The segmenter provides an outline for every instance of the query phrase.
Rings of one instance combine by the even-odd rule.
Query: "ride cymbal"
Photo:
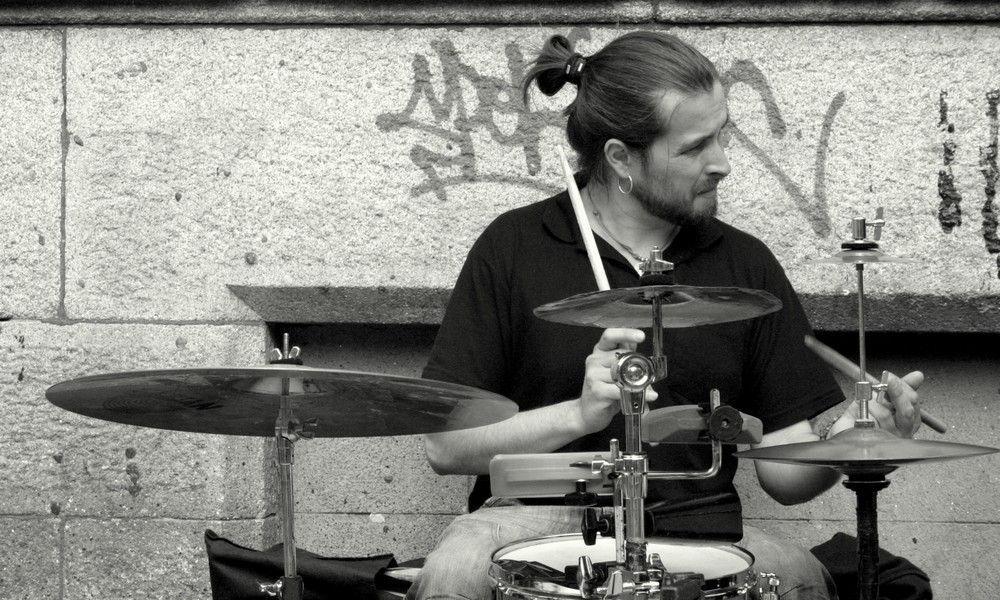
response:
[[[279,413],[283,381],[287,381],[292,418],[304,423],[316,419],[306,430],[318,437],[366,437],[440,432],[482,426],[509,418],[517,412],[516,404],[501,396],[471,387],[437,381],[369,373],[277,365],[257,368],[201,368],[128,372],[88,376],[56,384],[48,389],[45,396],[55,405],[75,413],[114,422],[153,428],[203,433],[255,436],[275,436],[275,423]]]
[[[779,310],[783,306],[778,299],[766,291],[729,287],[702,287],[678,285],[655,285],[649,286],[613,289],[580,294],[535,308],[534,314],[542,319],[559,323],[607,328],[650,328],[653,324],[652,308],[653,298],[658,297],[661,301],[662,327],[677,328],[728,322],[752,318]]]

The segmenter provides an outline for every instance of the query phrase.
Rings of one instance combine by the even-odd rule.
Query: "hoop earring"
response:
[[[626,174],[629,182],[629,188],[627,191],[622,188],[622,181],[620,177],[617,185],[620,192],[625,195],[630,194],[634,187],[634,183],[630,174]]]

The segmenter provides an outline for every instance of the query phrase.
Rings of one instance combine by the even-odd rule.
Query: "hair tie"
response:
[[[586,59],[579,53],[575,53],[566,61],[565,68],[565,75],[568,82],[575,85],[579,85],[583,69],[586,63]]]

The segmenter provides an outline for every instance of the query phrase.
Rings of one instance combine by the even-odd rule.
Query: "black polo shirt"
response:
[[[457,281],[423,376],[489,390],[514,400],[522,411],[579,397],[584,376],[584,362],[602,333],[601,328],[550,323],[533,315],[535,307],[598,289],[567,192],[504,214],[491,223],[471,249]],[[712,388],[720,390],[722,402],[761,419],[766,433],[814,416],[843,400],[842,392],[829,371],[802,343],[811,330],[797,297],[775,257],[759,239],[715,219],[701,227],[684,227],[663,256],[675,265],[674,278],[677,285],[736,287],[767,290],[781,301],[784,308],[770,315],[729,323],[663,330],[668,378],[653,385],[660,395],[652,409],[675,404],[706,404]],[[736,468],[735,446],[726,444],[722,471],[714,478],[695,481],[650,481],[647,501],[689,499],[693,496],[735,491],[732,482]],[[704,470],[711,462],[709,445],[660,445],[648,449],[651,471]],[[611,288],[639,286],[639,276],[628,262],[603,239],[596,239]],[[607,451],[612,438],[624,439],[624,420],[619,414],[605,430],[580,438],[559,451]],[[469,500],[472,511],[490,496],[488,476],[480,476]],[[649,334],[641,352],[651,353]]]

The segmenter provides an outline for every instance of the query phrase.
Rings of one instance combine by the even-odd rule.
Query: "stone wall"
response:
[[[559,113],[570,97],[537,98],[533,112],[522,111],[516,86],[522,67],[549,34],[567,33],[586,54],[633,27],[669,29],[697,45],[716,62],[728,85],[735,136],[728,149],[734,172],[721,188],[721,217],[763,238],[785,266],[817,328],[849,351],[855,323],[853,270],[805,263],[837,251],[852,218],[886,210],[883,250],[919,262],[866,269],[870,329],[883,335],[872,360],[896,370],[924,369],[928,408],[952,426],[946,437],[925,430],[920,437],[995,446],[1000,365],[1000,243],[995,201],[1000,90],[1000,10],[988,2],[772,2],[324,3],[255,1],[208,3],[38,3],[32,8],[0,6],[0,124],[0,406],[8,420],[0,450],[0,598],[209,598],[202,534],[207,527],[254,548],[278,542],[273,454],[269,438],[189,434],[111,424],[57,409],[44,398],[48,386],[78,377],[119,371],[262,365],[274,335],[288,331],[313,366],[416,376],[464,255],[480,230],[498,213],[557,191],[563,183],[554,147],[564,143]],[[441,527],[464,506],[467,479],[435,476],[424,464],[419,436],[315,440],[297,445],[297,535],[302,548],[347,556],[391,551],[403,560],[427,553]],[[901,468],[881,499],[884,543],[928,571],[940,598],[993,598],[1000,566],[990,548],[1000,543],[997,457]],[[749,467],[739,479],[751,521],[809,545],[854,528],[853,498],[841,488],[799,508],[779,507],[756,491]]]

